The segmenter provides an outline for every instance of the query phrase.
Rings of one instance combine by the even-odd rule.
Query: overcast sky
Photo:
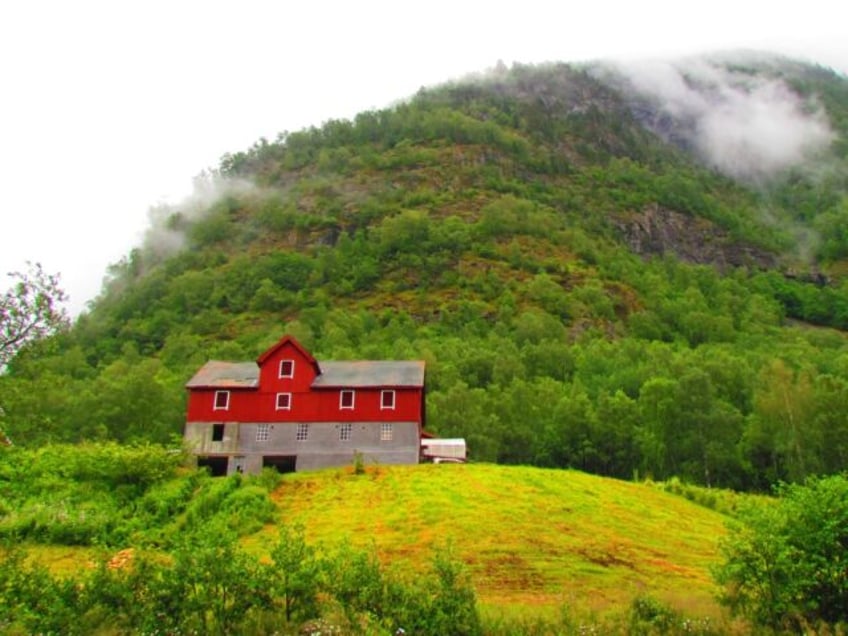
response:
[[[216,166],[223,153],[243,150],[259,139],[388,105],[425,87],[493,67],[497,61],[531,63],[601,59],[633,60],[744,48],[785,53],[848,73],[848,4],[834,0],[781,1],[715,0],[709,3],[672,1],[463,1],[395,2],[310,0],[305,2],[148,0],[144,2],[24,0],[3,2],[0,15],[0,274],[25,267],[26,260],[41,262],[47,271],[60,272],[75,314],[97,294],[108,264],[115,262],[141,241],[149,207],[161,201],[177,201],[190,192],[192,178],[205,168]]]

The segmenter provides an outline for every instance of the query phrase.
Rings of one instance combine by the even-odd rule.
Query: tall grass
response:
[[[573,471],[471,464],[467,465],[371,466],[361,476],[344,469],[286,475],[273,496],[282,518],[303,525],[310,540],[318,544],[342,541],[361,547],[374,547],[381,561],[417,570],[430,551],[447,541],[469,571],[483,608],[515,609],[531,623],[565,605],[582,616],[603,615],[630,605],[637,597],[648,596],[687,616],[719,619],[723,614],[709,570],[718,560],[718,540],[725,532],[725,516],[653,486],[597,477]],[[261,551],[271,527],[247,540],[249,545]]]

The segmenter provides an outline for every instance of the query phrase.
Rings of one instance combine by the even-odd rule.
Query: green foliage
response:
[[[654,485],[664,491],[681,496],[694,503],[729,516],[736,516],[751,498],[759,495],[742,494],[736,491],[725,489],[709,488],[684,482],[676,477],[663,482],[654,482]]]
[[[353,464],[354,470],[354,474],[359,475],[365,474],[365,467],[363,454],[359,451],[354,451],[354,459]]]
[[[282,605],[286,622],[290,622],[296,618],[301,621],[316,617],[318,613],[318,595],[320,588],[320,571],[323,565],[316,556],[315,550],[305,542],[303,528],[292,528],[288,526],[281,526],[278,539],[271,551],[271,558],[273,565],[272,589]]]
[[[344,551],[333,559],[321,557],[313,547],[305,543],[301,529],[282,527],[279,541],[272,550],[270,565],[247,554],[227,529],[212,523],[203,532],[183,534],[168,555],[136,553],[128,567],[112,568],[103,563],[96,569],[78,572],[72,579],[58,579],[41,567],[28,565],[21,552],[5,550],[0,555],[0,625],[6,633],[50,633],[85,634],[107,629],[112,633],[174,634],[295,633],[316,618],[339,633],[395,633],[401,626],[406,632],[434,636],[444,634],[472,635],[482,633],[474,593],[459,564],[442,555],[434,561],[433,570],[414,581],[386,572],[371,553]]]
[[[848,623],[848,478],[843,474],[824,478],[810,479],[804,483],[784,486],[778,491],[778,501],[750,508],[742,516],[743,523],[731,525],[731,534],[723,545],[725,561],[716,573],[717,580],[725,587],[725,600],[733,610],[746,616],[757,624],[794,630],[821,622],[832,625]]]
[[[261,479],[245,478],[239,473],[223,478],[206,478],[202,480],[202,487],[195,490],[194,495],[186,504],[183,516],[177,521],[179,529],[191,532],[199,532],[212,522],[240,535],[253,533],[274,519],[276,510],[273,504],[268,497],[269,490],[273,487],[265,476]]]
[[[258,485],[245,485],[234,492],[227,498],[221,507],[220,515],[229,517],[229,524],[232,529],[240,533],[248,534],[260,529],[265,524],[273,521],[276,515],[275,506],[268,496],[268,489]]]
[[[431,617],[420,633],[441,634],[450,633],[467,636],[482,634],[481,626],[476,607],[476,595],[466,571],[457,561],[451,558],[450,551],[437,552],[433,565],[438,585],[429,601]]]
[[[127,446],[107,443],[71,446],[55,445],[33,451],[15,447],[0,452],[0,537],[69,545],[97,545],[118,546],[127,541],[137,544],[170,545],[180,533],[199,531],[213,523],[239,535],[252,533],[274,519],[276,510],[268,495],[276,485],[279,476],[266,473],[245,479],[238,475],[223,479],[212,479],[203,472],[179,470],[185,458],[181,453],[153,445]]]
[[[28,271],[8,273],[13,285],[0,296],[0,371],[25,346],[44,338],[55,331],[67,327],[68,319],[62,304],[67,298],[59,283],[59,275],[45,273],[41,265],[28,263]]]
[[[203,476],[203,472],[191,473],[188,477],[182,476],[164,480],[149,490],[138,500],[137,507],[138,511],[151,522],[156,525],[163,525],[184,511],[199,487]]]
[[[689,634],[694,634],[702,636],[725,633],[724,629],[719,626],[715,626],[709,618],[694,619],[685,617],[678,612],[652,597],[648,596],[637,596],[631,604],[629,618],[626,633],[641,636]]]
[[[55,634],[83,635],[88,633],[91,626],[85,619],[87,604],[75,581],[56,579],[42,566],[28,564],[22,551],[13,548],[3,547],[0,552],[0,628],[4,633]]]
[[[441,553],[437,547],[429,572],[412,574],[408,572],[385,570],[371,553],[344,548],[336,552],[325,565],[332,578],[328,580],[330,593],[341,606],[349,629],[356,633],[371,633],[368,629],[380,627],[388,633],[395,634],[402,630],[406,633],[437,635],[443,634],[472,635],[483,633],[477,608],[476,595],[464,566],[452,557],[449,551]]]
[[[182,535],[166,560],[156,555],[136,554],[128,567],[116,569],[102,565],[93,572],[79,576],[78,583],[86,593],[85,604],[80,603],[76,608],[77,613],[98,616],[101,627],[108,626],[122,633],[150,633],[154,634],[187,633],[225,634],[241,632],[271,606],[271,598],[267,591],[267,569],[244,552],[226,529],[212,525],[203,533]]]

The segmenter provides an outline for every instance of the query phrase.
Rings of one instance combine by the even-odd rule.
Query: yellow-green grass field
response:
[[[412,569],[427,566],[436,550],[446,550],[467,565],[484,610],[523,614],[532,609],[545,614],[567,606],[581,613],[602,614],[628,606],[634,597],[649,595],[690,616],[718,618],[721,614],[709,569],[718,559],[718,542],[725,531],[725,516],[648,485],[588,475],[581,472],[480,464],[444,465],[372,466],[359,476],[349,468],[286,475],[274,496],[283,522],[303,525],[309,542],[329,546],[344,542],[363,548],[374,548],[383,562]],[[271,525],[248,539],[247,545],[255,551],[274,542],[275,527]]]

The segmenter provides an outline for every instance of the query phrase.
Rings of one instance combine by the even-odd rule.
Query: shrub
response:
[[[221,509],[226,499],[241,486],[243,480],[241,474],[235,474],[228,477],[216,479],[206,478],[203,482],[202,487],[186,508],[185,524],[186,528],[194,528],[216,515]]]
[[[655,598],[648,596],[639,596],[632,601],[630,615],[630,633],[635,634],[670,633],[678,617],[675,612]]]
[[[848,621],[848,499],[848,476],[836,475],[831,477],[810,479],[803,484],[786,485],[779,488],[779,500],[773,505],[750,506],[741,516],[741,522],[731,525],[729,535],[721,546],[726,561],[715,571],[716,579],[725,587],[724,600],[734,612],[744,615],[758,624],[776,628],[801,629],[804,625],[821,623],[838,624]]]
[[[203,477],[203,473],[199,471],[187,477],[181,477],[163,482],[150,489],[141,499],[138,504],[138,511],[148,518],[151,523],[162,523],[184,511]]]
[[[226,515],[229,528],[242,534],[247,534],[260,529],[264,524],[273,521],[276,509],[273,503],[269,498],[267,490],[257,485],[245,485],[229,495],[221,508],[221,513]]]
[[[0,548],[0,632],[7,634],[65,634],[72,635],[90,633],[89,626],[81,620],[84,606],[81,601],[80,589],[73,580],[62,581],[54,578],[44,567],[28,564],[22,551],[15,549],[10,550]]]
[[[359,451],[354,451],[353,468],[354,466],[354,474],[361,475],[365,473],[365,467],[364,458],[363,454]]]

